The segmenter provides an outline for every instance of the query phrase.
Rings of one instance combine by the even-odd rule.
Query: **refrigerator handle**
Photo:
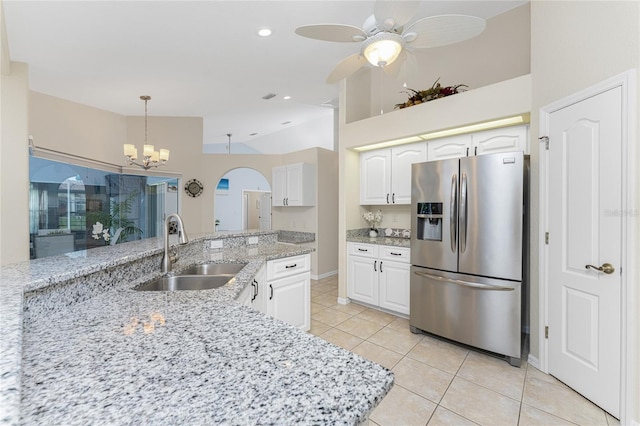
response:
[[[460,253],[464,253],[466,249],[467,235],[467,175],[463,173],[461,176],[460,201],[460,210],[459,214],[460,220],[459,228],[460,238]]]
[[[424,278],[435,280],[446,283],[483,290],[500,291],[514,291],[514,287],[501,286],[497,286],[479,283],[475,283],[467,281],[458,280],[417,271],[414,271],[414,274]]]
[[[458,190],[457,185],[457,176],[455,173],[452,177],[451,186],[450,209],[450,240],[451,250],[454,254],[457,249],[457,218],[458,214],[457,209],[458,206],[457,199]]]

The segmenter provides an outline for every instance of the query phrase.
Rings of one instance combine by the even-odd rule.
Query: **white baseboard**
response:
[[[346,305],[351,303],[350,299],[348,298],[342,298],[338,297],[337,299],[337,303],[342,305]]]
[[[310,277],[314,280],[318,280],[326,278],[338,274],[338,270],[334,270],[336,271],[331,271],[323,274],[317,275],[313,275],[313,273]]]

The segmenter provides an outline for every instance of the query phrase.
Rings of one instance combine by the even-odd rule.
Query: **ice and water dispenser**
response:
[[[442,241],[443,208],[443,203],[419,202],[417,204],[417,240],[429,240]]]

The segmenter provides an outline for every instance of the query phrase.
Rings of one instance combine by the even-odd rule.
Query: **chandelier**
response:
[[[139,98],[145,102],[145,135],[143,149],[143,157],[141,163],[136,162],[138,155],[138,149],[132,144],[124,144],[124,154],[127,159],[129,165],[135,165],[140,167],[145,170],[163,165],[165,165],[169,158],[169,149],[161,149],[156,152],[154,145],[147,144],[148,128],[147,103],[152,97],[144,95]]]

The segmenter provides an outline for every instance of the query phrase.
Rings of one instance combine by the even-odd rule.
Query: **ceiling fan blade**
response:
[[[347,57],[338,64],[327,78],[327,83],[332,84],[336,83],[344,78],[349,76],[357,71],[364,65],[368,62],[365,58],[358,53],[357,53]]]
[[[313,25],[309,25],[301,26],[295,29],[296,34],[309,38],[326,41],[339,42],[354,42],[363,41],[367,36],[365,32],[360,28],[351,25],[333,24],[315,24]]]
[[[417,12],[420,5],[420,1],[390,0],[376,0],[374,8],[374,15],[378,26],[388,31],[394,28],[401,27],[403,26],[413,18]],[[393,19],[393,23],[388,20]]]
[[[406,43],[415,48],[429,48],[443,46],[463,41],[474,37],[483,32],[486,26],[486,21],[481,18],[465,15],[440,15],[438,16],[428,17],[418,20],[410,26],[404,31],[403,36],[407,36],[411,33],[415,33],[417,36],[414,40]]]

